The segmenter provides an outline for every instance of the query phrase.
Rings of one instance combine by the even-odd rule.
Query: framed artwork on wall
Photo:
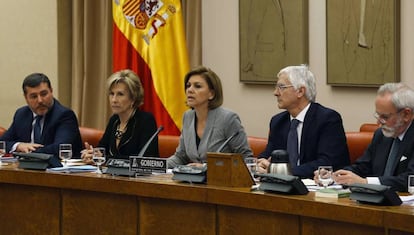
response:
[[[291,65],[308,64],[308,0],[239,0],[240,63],[240,81],[246,83],[261,83],[265,84],[275,83],[276,76],[281,68]]]
[[[346,86],[377,87],[388,82],[400,82],[400,0],[326,0],[326,24],[327,46],[327,83],[333,86]]]

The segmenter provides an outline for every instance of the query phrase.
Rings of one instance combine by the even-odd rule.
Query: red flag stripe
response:
[[[180,130],[176,126],[154,89],[151,71],[148,66],[137,51],[134,48],[129,41],[117,27],[114,23],[113,26],[113,71],[129,68],[136,72],[141,79],[144,90],[144,105],[142,106],[142,110],[152,112],[156,119],[158,125],[162,125],[166,127],[161,134],[168,135],[180,135]]]

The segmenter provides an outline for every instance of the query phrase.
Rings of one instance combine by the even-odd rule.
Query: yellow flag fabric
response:
[[[182,9],[180,0],[165,0],[161,1],[151,0],[113,0],[114,39],[114,60],[114,70],[129,68],[134,69],[143,81],[148,84],[144,88],[146,93],[153,89],[158,97],[144,95],[145,108],[164,108],[166,113],[162,115],[168,115],[171,119],[176,129],[181,130],[182,113],[189,108],[185,105],[184,76],[189,70],[188,55],[186,45],[185,35],[182,16]],[[119,31],[137,53],[138,59],[121,59],[134,57],[132,52],[124,52],[129,49],[126,49],[119,46],[126,44],[121,42],[122,36],[116,34]],[[158,122],[166,117],[157,118],[163,112],[159,110],[146,110],[152,111]],[[143,62],[146,65],[135,65],[130,63],[133,61],[137,63]],[[144,71],[139,71],[146,67],[150,70],[149,74]],[[169,127],[163,123],[158,123],[168,129]],[[152,83],[149,87],[148,82]],[[163,104],[156,104],[160,102]]]

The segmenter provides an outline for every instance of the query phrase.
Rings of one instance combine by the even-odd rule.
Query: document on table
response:
[[[399,196],[402,202],[414,202],[414,195],[409,195],[407,196]]]
[[[57,167],[53,168],[48,168],[47,171],[52,172],[61,172],[68,173],[85,172],[92,172],[97,170],[97,168],[96,166],[88,165],[82,165],[72,166],[68,165],[70,166]]]
[[[310,179],[302,179],[302,181],[309,191],[316,191],[325,187],[321,186],[320,186],[316,184],[314,180]],[[342,185],[334,184],[330,185],[327,188],[341,189],[342,187]]]

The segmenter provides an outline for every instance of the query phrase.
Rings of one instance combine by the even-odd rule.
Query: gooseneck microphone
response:
[[[161,125],[151,137],[146,143],[138,154],[138,157],[143,157],[145,152],[153,140],[153,139],[165,128]]]
[[[218,148],[216,152],[221,152],[228,143],[236,136],[240,133],[240,131],[236,131],[236,132],[231,135],[231,136],[227,138],[225,142]]]

